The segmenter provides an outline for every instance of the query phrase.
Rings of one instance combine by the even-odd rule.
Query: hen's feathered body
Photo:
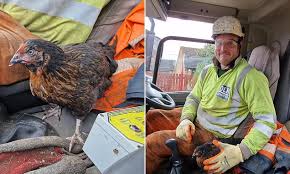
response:
[[[71,45],[61,48],[50,42],[39,39],[29,40],[22,44],[13,57],[10,62],[11,65],[18,63],[24,64],[30,71],[30,86],[32,94],[37,96],[46,102],[56,104],[70,109],[73,115],[77,118],[75,134],[73,135],[70,147],[71,149],[74,139],[77,139],[83,143],[83,141],[80,135],[80,126],[81,120],[85,118],[91,110],[97,98],[102,96],[104,92],[111,84],[110,78],[117,68],[117,64],[113,59],[115,52],[114,47],[113,47],[99,43],[86,43],[75,45]]]
[[[86,116],[90,111],[97,98],[102,96],[104,92],[111,84],[110,77],[117,67],[113,59],[114,53],[114,49],[109,46],[103,46],[101,43],[93,45],[85,44],[75,45],[63,47],[64,54],[57,55],[54,59],[50,58],[46,69],[43,69],[42,73],[37,73],[31,72],[31,76],[30,80],[32,93],[49,103],[53,103],[67,107],[72,110],[73,115],[80,117]]]
[[[210,158],[216,155],[220,152],[220,149],[212,143],[210,142],[211,143],[206,143],[201,145],[197,147],[196,148],[193,154],[193,156],[195,156],[197,164],[200,168],[203,168],[203,163],[205,160]]]

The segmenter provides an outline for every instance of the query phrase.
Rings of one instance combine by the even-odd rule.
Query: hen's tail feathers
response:
[[[118,66],[117,62],[113,59],[113,57],[106,56],[108,61],[110,64],[110,73],[112,74],[116,71]]]
[[[106,55],[108,62],[109,60],[110,66],[110,71],[112,75],[117,69],[118,65],[116,61],[114,59],[115,54],[116,50],[116,47],[118,39],[116,35],[110,43],[112,44],[106,45],[107,49],[106,48],[107,54],[106,52],[107,57]]]

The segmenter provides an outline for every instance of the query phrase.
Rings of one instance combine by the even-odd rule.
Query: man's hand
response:
[[[242,153],[240,149],[237,145],[232,145],[224,143],[222,143],[214,139],[213,144],[220,148],[221,152],[215,156],[208,159],[203,162],[204,166],[204,170],[208,171],[208,173],[223,173],[235,166],[241,162],[243,162],[243,158]]]
[[[184,140],[189,143],[193,142],[192,141],[192,138],[195,132],[195,126],[190,120],[186,119],[182,120],[181,122],[176,129],[176,137],[177,137]]]

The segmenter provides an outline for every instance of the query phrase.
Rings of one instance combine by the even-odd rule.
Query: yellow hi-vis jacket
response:
[[[255,120],[254,126],[239,145],[245,159],[255,154],[267,144],[275,129],[276,115],[273,103],[268,86],[268,81],[264,74],[251,67],[243,58],[239,57],[235,62],[234,67],[218,77],[217,72],[217,67],[212,64],[205,67],[202,71],[196,84],[186,100],[182,113],[181,120],[186,119],[199,122],[203,127],[214,134],[217,138],[229,138],[234,134],[238,127],[250,112]]]
[[[99,15],[101,10],[110,0],[7,0],[0,2],[0,10],[7,13],[19,22],[31,32],[35,35],[40,37],[43,39],[53,42],[57,44],[62,45],[81,43],[87,40],[88,37],[91,32],[96,21]]]

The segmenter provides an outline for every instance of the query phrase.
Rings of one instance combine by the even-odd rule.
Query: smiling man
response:
[[[239,20],[231,16],[225,16],[216,20],[213,26],[213,34],[212,36],[215,41],[215,56],[213,59],[213,64],[207,66],[203,69],[195,86],[187,98],[180,117],[180,122],[175,131],[161,131],[155,132],[147,136],[146,143],[147,173],[153,173],[159,166],[163,160],[170,156],[170,152],[163,142],[167,139],[176,137],[179,149],[183,155],[191,155],[195,147],[206,142],[214,140],[213,143],[222,150],[218,155],[204,161],[204,169],[209,173],[223,173],[247,159],[262,149],[269,140],[275,129],[276,114],[268,86],[268,81],[265,75],[250,66],[240,55],[242,41],[244,37]],[[231,140],[241,129],[245,136],[235,145],[224,143],[216,140]],[[243,122],[247,117],[250,112],[255,122],[248,128],[241,126]],[[146,125],[151,125],[148,121]]]

